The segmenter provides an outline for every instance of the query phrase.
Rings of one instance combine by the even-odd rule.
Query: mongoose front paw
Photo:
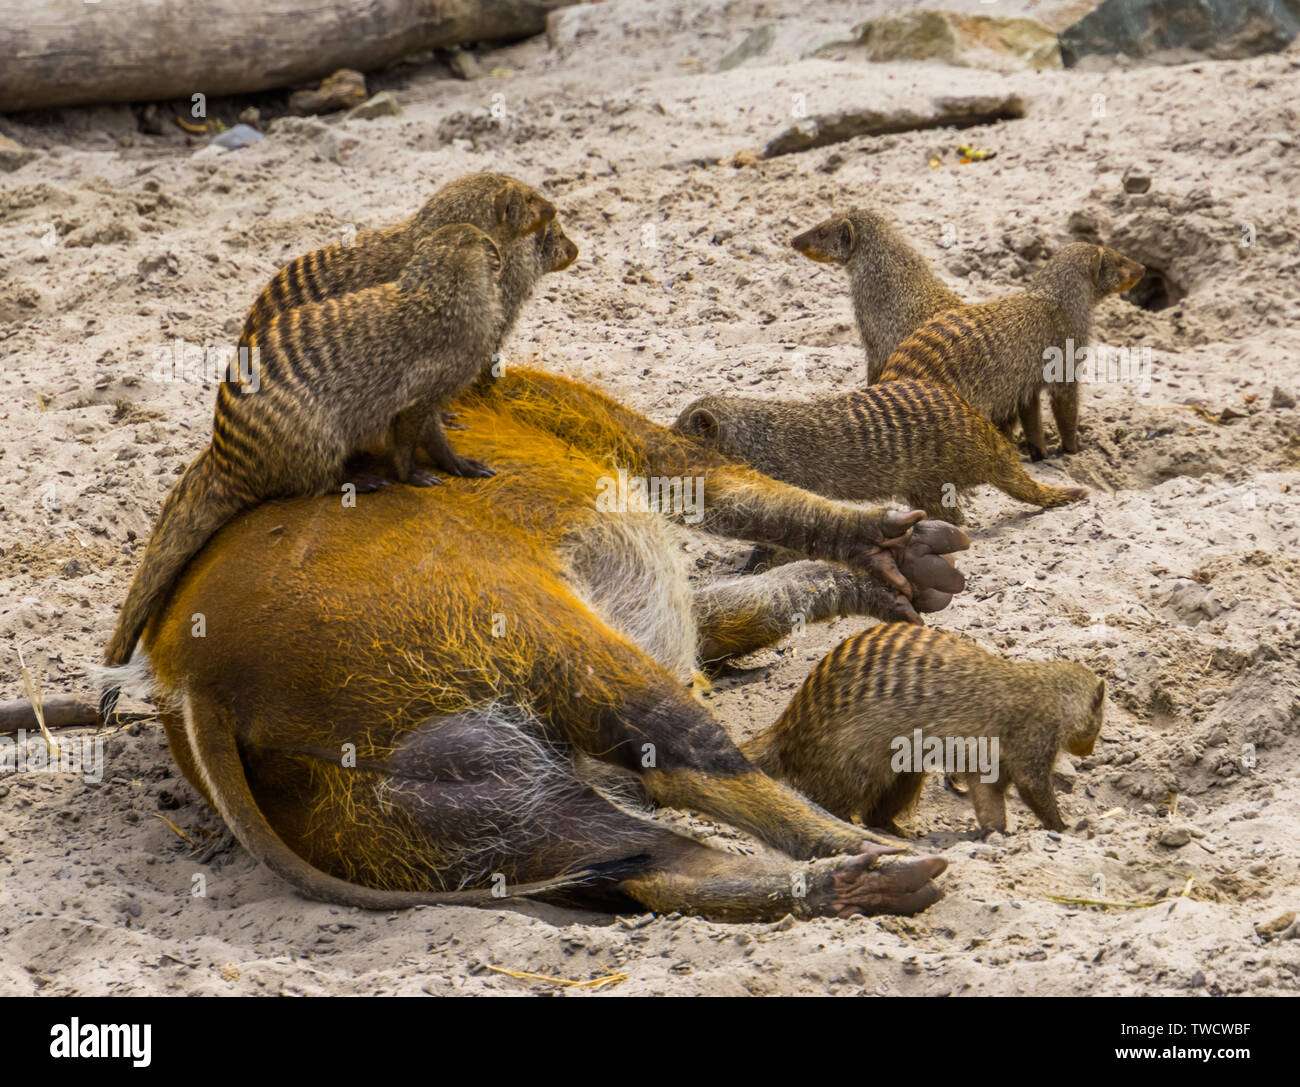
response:
[[[415,487],[431,487],[446,485],[435,473],[423,468],[415,467],[410,470],[405,480],[407,485]]]
[[[357,494],[372,493],[390,485],[391,481],[383,476],[370,472],[359,471],[348,474],[344,481],[345,485],[349,484],[353,486]]]
[[[495,476],[495,471],[485,464],[474,459],[454,456],[445,468],[448,473],[463,478],[489,478]]]

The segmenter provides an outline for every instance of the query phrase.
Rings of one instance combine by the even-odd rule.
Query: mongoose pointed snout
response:
[[[556,228],[558,237],[554,238],[548,238],[548,243],[552,248],[554,256],[549,270],[553,272],[563,271],[572,265],[576,260],[580,251],[574,242]]]
[[[847,219],[829,219],[795,236],[790,243],[793,248],[807,258],[818,262],[843,264],[847,262],[852,248],[852,227]]]

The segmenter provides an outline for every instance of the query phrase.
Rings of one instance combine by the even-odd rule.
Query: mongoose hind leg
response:
[[[1059,383],[1052,387],[1050,401],[1053,414],[1060,435],[1063,452],[1071,454],[1078,453],[1078,404],[1079,400],[1077,382]]]
[[[1045,459],[1046,441],[1044,434],[1039,396],[1035,393],[1030,402],[1021,407],[1019,417],[1028,447],[1031,460],[1035,462]]]
[[[999,782],[982,782],[976,775],[966,775],[969,796],[974,806],[977,822],[984,832],[994,831],[1006,832],[1006,824],[1005,789]]]
[[[1060,813],[1055,792],[1051,780],[1051,763],[1050,759],[1046,767],[1036,766],[1031,770],[1017,775],[1014,780],[1018,793],[1046,828],[1058,832],[1066,829],[1065,823]]]
[[[897,819],[901,816],[908,816],[915,808],[927,775],[919,773],[898,773],[880,796],[872,810],[863,813],[864,821],[869,825],[899,836],[907,836],[898,830]]]

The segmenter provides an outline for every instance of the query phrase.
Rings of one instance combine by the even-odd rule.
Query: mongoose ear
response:
[[[1100,710],[1104,704],[1106,692],[1106,686],[1104,678],[1098,678],[1092,701],[1092,709],[1094,713]]]
[[[837,246],[841,259],[847,262],[852,253],[854,244],[855,234],[852,222],[846,218],[841,220],[836,224],[835,233]]]
[[[499,189],[494,201],[494,212],[497,223],[504,225],[510,220],[510,213],[513,202],[517,200],[518,194],[512,186],[506,185]]]
[[[1094,284],[1100,285],[1102,281],[1102,274],[1105,258],[1106,251],[1104,247],[1099,246],[1095,248],[1091,261],[1091,278]]]
[[[704,441],[711,441],[715,439],[718,433],[719,425],[716,415],[710,410],[706,408],[696,408],[690,414],[683,429]]]

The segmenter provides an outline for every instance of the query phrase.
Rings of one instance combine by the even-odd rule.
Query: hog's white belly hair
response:
[[[692,595],[682,543],[685,532],[656,513],[604,513],[593,511],[560,543],[560,556],[576,593],[609,627],[625,636],[684,683],[689,682],[697,662],[697,633],[693,613]]]

